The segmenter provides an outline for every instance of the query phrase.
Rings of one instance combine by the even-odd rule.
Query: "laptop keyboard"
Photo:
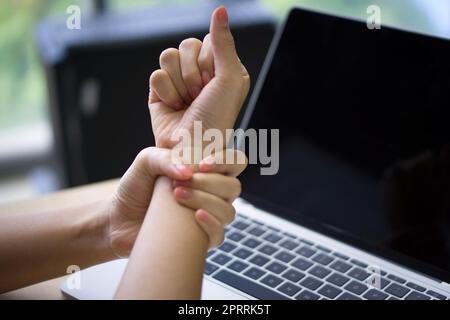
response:
[[[286,299],[309,300],[329,299],[346,300],[394,300],[398,299],[413,300],[444,300],[448,297],[417,284],[406,280],[396,275],[381,271],[379,290],[368,286],[366,280],[372,275],[366,271],[368,264],[307,240],[300,238],[258,221],[250,219],[243,214],[239,213],[235,221],[225,229],[226,236],[223,244],[217,249],[210,251],[208,255],[205,270],[206,275],[259,299]]]

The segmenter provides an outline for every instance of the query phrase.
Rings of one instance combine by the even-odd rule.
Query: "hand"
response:
[[[174,191],[176,197],[180,203],[195,210],[204,208],[196,212],[196,220],[209,237],[211,247],[220,244],[223,238],[223,226],[234,218],[234,212],[229,202],[235,199],[240,193],[239,181],[231,176],[236,176],[243,171],[246,165],[212,165],[209,158],[197,167],[182,165],[176,165],[171,162],[170,150],[160,149],[152,147],[141,151],[120,181],[119,186],[109,205],[108,212],[108,221],[107,236],[113,253],[119,257],[127,257],[131,251],[147,211],[153,191],[154,183],[158,175],[164,175],[176,181],[177,186]],[[184,197],[189,192],[192,196]],[[229,190],[224,193],[221,188]],[[199,170],[203,173],[193,173]],[[217,188],[218,183],[222,187]],[[182,188],[183,181],[185,184]]]
[[[175,198],[179,203],[196,211],[195,216],[197,222],[207,234],[209,239],[209,248],[213,248],[218,246],[224,241],[224,227],[235,219],[235,210],[232,203],[241,194],[241,186],[240,181],[236,178],[246,167],[246,162],[242,164],[222,164],[227,154],[232,154],[232,156],[245,156],[241,151],[233,150],[226,150],[209,157],[200,162],[199,167],[200,172],[194,173],[191,179],[187,180],[173,180]]]
[[[215,128],[223,131],[228,128],[232,128],[249,89],[250,79],[247,71],[238,58],[235,47],[233,38],[228,25],[228,16],[224,7],[220,7],[212,13],[210,32],[202,41],[195,39],[187,39],[180,44],[179,49],[167,49],[160,56],[161,69],[153,72],[150,78],[150,87],[149,106],[156,143],[157,147],[172,148],[177,142],[170,140],[172,134],[182,129],[193,131],[194,121],[202,121],[203,129]]]

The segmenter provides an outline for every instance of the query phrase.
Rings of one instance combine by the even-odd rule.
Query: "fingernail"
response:
[[[203,83],[205,86],[210,82],[211,78],[211,77],[208,71],[204,70],[203,72],[202,70],[202,79]]]
[[[223,6],[219,8],[218,13],[218,21],[221,26],[226,27],[228,24],[228,14],[226,8]]]
[[[196,215],[197,213],[197,218],[202,221],[205,222],[208,220],[208,213],[205,211],[201,209],[198,209]]]
[[[200,161],[199,166],[200,170],[203,171],[211,171],[216,165],[215,159],[213,157],[209,157],[209,158],[204,159]]]
[[[201,90],[202,89],[198,86],[193,86],[191,89],[191,94],[193,99],[194,99],[200,94]]]
[[[188,166],[183,164],[178,164],[177,163],[176,168],[182,175],[187,176],[191,176],[193,172],[192,173],[192,169]]]
[[[187,181],[174,180],[172,184],[174,188],[183,186],[187,186],[188,185]]]
[[[182,187],[178,187],[175,189],[175,193],[177,197],[183,198],[185,199],[190,197],[191,196],[191,192],[189,190]]]

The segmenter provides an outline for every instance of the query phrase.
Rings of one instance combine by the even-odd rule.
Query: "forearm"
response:
[[[170,180],[165,177],[159,177],[156,183],[150,206],[129,260],[128,265],[116,293],[116,298],[123,299],[200,299],[203,270],[208,246],[208,239],[206,235],[196,222],[194,216],[194,211],[178,204],[175,200]]]
[[[55,211],[32,214],[6,214],[0,215],[0,292],[4,292],[63,275],[71,264],[83,268],[113,259],[114,257],[109,245],[106,235],[108,223],[107,202],[97,202],[81,206]]]

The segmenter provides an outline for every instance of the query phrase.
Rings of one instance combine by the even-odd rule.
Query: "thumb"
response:
[[[214,11],[211,18],[210,31],[210,36],[214,59],[215,70],[215,74],[219,76],[226,74],[240,72],[240,63],[236,51],[233,37],[230,30],[228,20],[228,14],[225,7],[221,6]]]

